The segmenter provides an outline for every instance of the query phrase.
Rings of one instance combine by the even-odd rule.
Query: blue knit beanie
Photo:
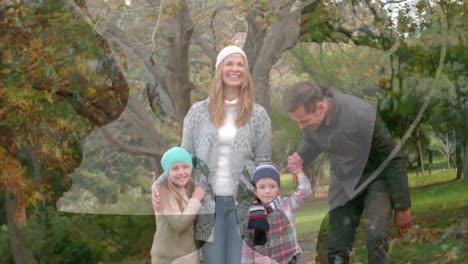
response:
[[[268,162],[260,165],[256,168],[254,173],[253,176],[253,181],[255,185],[260,179],[265,178],[270,178],[276,181],[278,185],[278,187],[281,187],[280,180],[279,166],[276,164],[272,162]]]
[[[178,162],[182,162],[186,163],[192,168],[193,168],[192,157],[190,153],[186,150],[184,148],[178,147],[172,147],[171,149],[167,150],[164,154],[161,159],[161,164],[164,171],[167,175],[170,168],[174,163]]]

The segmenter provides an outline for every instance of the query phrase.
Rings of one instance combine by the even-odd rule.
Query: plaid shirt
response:
[[[308,178],[303,176],[298,178],[298,189],[289,197],[281,198],[281,202],[279,208],[267,215],[267,219],[270,226],[269,230],[266,234],[267,240],[266,245],[254,246],[253,241],[253,230],[247,230],[248,214],[245,218],[244,231],[245,233],[242,251],[242,264],[286,264],[295,256],[299,257],[301,253],[301,249],[297,240],[295,224],[295,211],[303,205],[305,199],[309,197],[312,193],[311,184]]]

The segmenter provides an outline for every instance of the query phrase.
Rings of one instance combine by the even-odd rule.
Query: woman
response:
[[[209,98],[196,103],[191,107],[184,120],[181,146],[198,158],[206,163],[209,171],[206,178],[201,175],[195,178],[197,183],[203,185],[203,189],[207,192],[195,229],[195,239],[199,241],[206,241],[202,248],[202,252],[205,263],[210,264],[240,264],[241,258],[242,240],[237,226],[239,222],[237,216],[242,217],[252,201],[253,194],[239,184],[243,175],[243,168],[252,175],[257,165],[271,160],[271,122],[264,108],[254,103],[254,87],[248,67],[247,57],[242,49],[236,46],[228,46],[221,50],[217,57],[215,75],[211,83],[209,94]],[[153,204],[158,207],[158,191],[154,191]],[[252,180],[243,178],[243,182]]]

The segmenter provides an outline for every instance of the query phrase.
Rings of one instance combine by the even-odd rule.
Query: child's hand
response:
[[[200,201],[203,199],[206,193],[203,188],[199,187],[196,187],[193,192],[192,194],[192,198],[194,198]]]
[[[292,174],[295,176],[303,172],[303,161],[299,154],[296,151],[293,155],[288,157],[288,163],[287,167],[291,174]]]

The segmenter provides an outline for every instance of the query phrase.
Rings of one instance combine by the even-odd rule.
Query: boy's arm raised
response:
[[[306,199],[310,197],[310,196],[313,192],[310,180],[309,179],[303,172],[301,172],[297,174],[297,179],[298,185],[296,191],[289,197],[291,204],[293,210],[296,210],[302,206],[305,200]]]

